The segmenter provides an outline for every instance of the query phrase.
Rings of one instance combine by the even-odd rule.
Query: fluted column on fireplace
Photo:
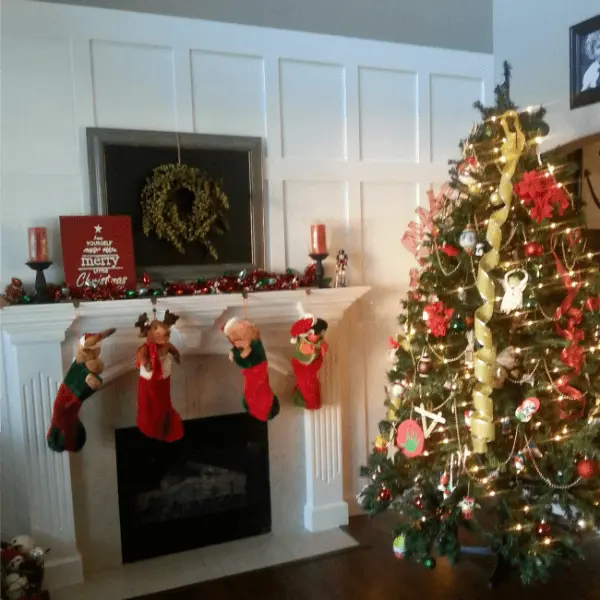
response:
[[[10,453],[11,465],[19,480],[9,490],[7,485],[3,491],[12,495],[12,511],[3,514],[3,527],[14,527],[13,522],[27,528],[18,533],[31,532],[38,544],[51,549],[47,562],[48,584],[70,585],[83,581],[82,560],[77,550],[68,453],[60,454],[50,451],[45,440],[51,417],[53,402],[65,370],[62,353],[62,345],[67,331],[75,319],[75,310],[72,304],[17,307],[2,311],[2,347],[5,366],[7,400],[2,418],[3,435],[11,441],[3,447]],[[73,357],[66,357],[67,365]],[[29,523],[22,523],[24,517]]]

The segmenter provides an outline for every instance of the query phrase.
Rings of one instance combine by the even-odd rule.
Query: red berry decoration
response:
[[[537,534],[541,537],[545,537],[549,535],[551,530],[551,527],[549,523],[543,520],[536,522],[536,530]]]
[[[419,497],[415,499],[414,503],[415,507],[419,509],[419,510],[423,509],[424,505],[422,497]]]
[[[597,472],[597,466],[595,462],[587,459],[585,459],[578,462],[577,467],[577,471],[579,476],[584,479],[588,479],[593,477]]]

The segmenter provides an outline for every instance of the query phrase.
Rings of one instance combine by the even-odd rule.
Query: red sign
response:
[[[80,288],[89,285],[105,285],[110,282],[125,289],[136,289],[136,277],[130,216],[60,216],[61,240],[66,286]]]

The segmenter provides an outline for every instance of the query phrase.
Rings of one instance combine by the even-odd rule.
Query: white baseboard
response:
[[[307,530],[312,532],[325,531],[349,524],[348,523],[349,515],[348,504],[345,502],[325,505],[316,507],[308,504],[304,506],[304,525]]]
[[[78,584],[83,583],[84,579],[81,555],[77,554],[73,556],[54,559],[49,559],[45,561],[44,578],[44,587],[50,591]]]

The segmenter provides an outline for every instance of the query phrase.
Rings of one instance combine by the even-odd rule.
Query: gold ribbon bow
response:
[[[473,391],[474,412],[471,421],[471,433],[474,453],[483,453],[487,452],[487,443],[495,440],[495,427],[493,417],[493,406],[491,396],[493,389],[492,385],[493,373],[496,361],[496,350],[493,344],[491,329],[487,325],[493,315],[495,299],[495,285],[489,274],[499,263],[502,238],[502,227],[509,217],[513,193],[512,179],[515,173],[518,162],[525,146],[526,140],[520,125],[518,113],[514,111],[508,111],[499,119],[505,135],[501,150],[504,164],[498,191],[489,198],[493,206],[503,205],[490,216],[486,233],[486,239],[492,249],[482,256],[479,263],[476,284],[483,301],[475,313],[474,329],[476,341],[481,345],[474,358],[474,370],[477,381]],[[513,122],[515,131],[510,131],[509,120]]]

